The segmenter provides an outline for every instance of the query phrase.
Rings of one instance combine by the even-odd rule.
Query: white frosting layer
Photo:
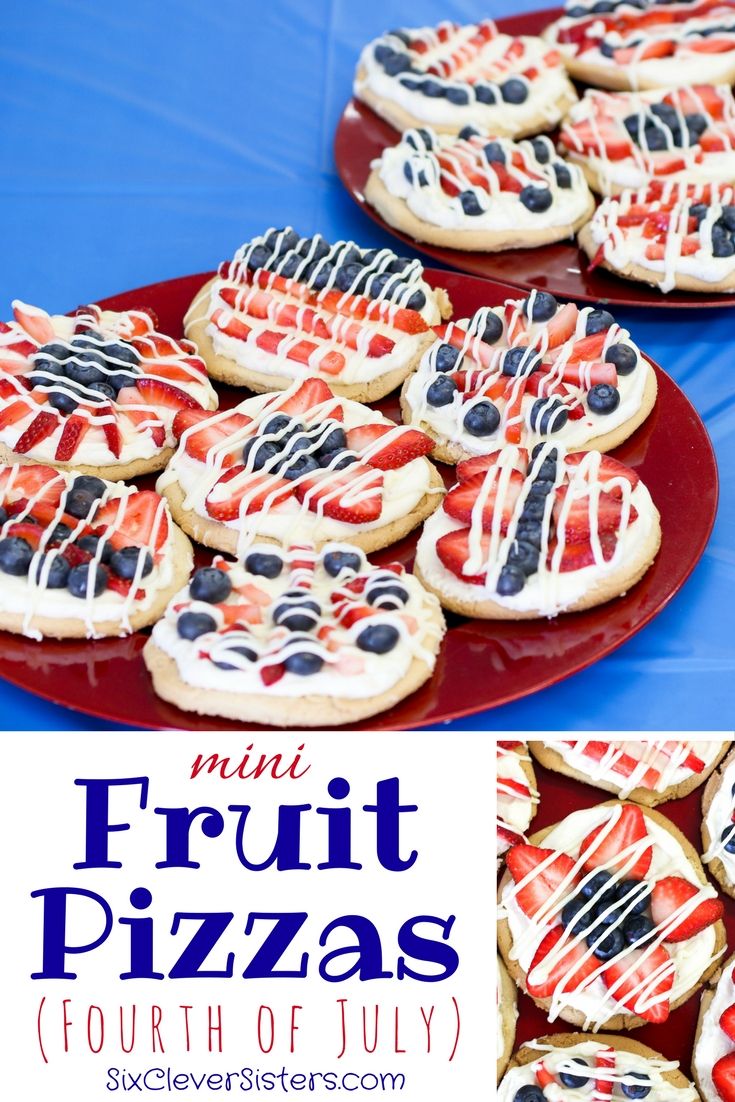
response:
[[[735,797],[732,790],[735,785],[735,757],[723,771],[718,789],[711,803],[705,819],[710,838],[710,844],[703,858],[706,863],[716,858],[722,862],[730,882],[735,884],[735,854],[729,853],[725,848],[726,841],[721,840],[723,832],[727,827],[734,826],[733,819],[735,812]]]
[[[638,787],[662,793],[687,781],[696,775],[696,771],[685,764],[690,753],[707,768],[722,749],[722,743],[714,741],[670,741],[666,740],[601,742],[596,740],[544,740],[543,745],[561,755],[569,766],[586,776],[590,783],[604,781],[617,786],[621,798],[625,798]],[[599,751],[603,745],[607,749],[601,756]]]
[[[498,1087],[496,1097],[499,1102],[513,1102],[516,1092],[524,1085],[539,1085],[535,1073],[542,1067],[553,1076],[553,1082],[544,1088],[544,1095],[551,1102],[570,1102],[590,1098],[599,1099],[609,1097],[623,1098],[622,1083],[632,1086],[643,1085],[631,1073],[648,1077],[649,1092],[646,1097],[651,1102],[698,1102],[697,1092],[691,1084],[685,1088],[674,1087],[664,1077],[664,1073],[678,1069],[679,1063],[658,1058],[652,1059],[595,1041],[585,1040],[566,1047],[557,1047],[533,1041],[525,1043],[524,1047],[537,1050],[538,1058],[508,1072]],[[590,1073],[587,1083],[579,1088],[563,1087],[559,1078],[562,1073],[584,1077],[586,1073],[583,1064],[588,1066]],[[597,1088],[590,1093],[590,1089],[595,1083]]]
[[[720,1026],[720,1019],[724,1011],[735,1004],[735,984],[733,980],[733,964],[731,960],[724,968],[713,997],[701,1023],[700,1034],[693,1054],[693,1069],[696,1073],[702,1090],[703,1102],[720,1102],[721,1097],[713,1082],[712,1070],[717,1061],[729,1054],[735,1052],[735,1044]]]

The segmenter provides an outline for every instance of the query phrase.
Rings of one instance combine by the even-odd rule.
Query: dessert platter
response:
[[[707,875],[702,837],[702,787],[707,771],[717,766],[724,772],[732,743],[726,740],[666,742],[629,740],[597,742],[587,740],[532,743],[537,799],[533,822],[506,851],[499,873],[498,908],[499,984],[511,979],[517,988],[517,1015],[501,1017],[499,1051],[504,1069],[497,1094],[505,1102],[533,1102],[550,1097],[568,1102],[592,1092],[594,1097],[678,1099],[682,1102],[728,1102],[734,1096],[735,1040],[733,1036],[735,905]],[[623,780],[623,798],[606,798],[598,789],[619,790]],[[652,808],[652,799],[666,799],[663,812]]]
[[[734,251],[735,206],[728,191],[710,192],[706,185],[725,189],[735,185],[735,103],[728,80],[735,71],[735,8],[725,3],[611,3],[603,9],[570,1],[564,14],[555,8],[464,27],[453,24],[394,30],[365,46],[357,66],[352,99],[343,112],[335,137],[335,161],[344,186],[366,213],[395,236],[448,265],[476,275],[585,302],[670,307],[733,306],[729,258]],[[655,186],[663,190],[636,197],[636,206],[650,205],[656,232],[644,241],[649,263],[640,263],[623,248],[619,231],[607,223],[617,204],[604,201],[595,217],[593,192],[631,204],[630,193]],[[668,188],[673,184],[703,188],[691,202],[723,205],[714,237],[692,233]],[[560,63],[574,79],[594,85],[571,97],[557,97]],[[548,84],[546,115],[531,112],[535,89],[544,76]],[[495,72],[500,44],[510,77]],[[534,55],[528,43],[543,41],[554,49]],[[520,102],[508,94],[506,85],[513,85]],[[513,112],[525,109],[522,123]],[[667,225],[657,224],[673,210]]]

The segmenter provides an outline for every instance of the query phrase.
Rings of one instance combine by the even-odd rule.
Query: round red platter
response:
[[[534,759],[533,763],[540,795],[539,808],[528,833],[547,828],[574,811],[592,807],[613,797],[608,793],[545,769]],[[699,1007],[699,995],[695,993],[687,1002],[672,1012],[667,1021],[660,1025],[648,1025],[627,1035],[655,1049],[669,1059],[679,1061],[683,1073],[690,1078],[691,1061]],[[701,832],[701,803],[704,784],[687,796],[659,805],[656,810],[668,818],[678,827],[700,855],[702,851]],[[572,1027],[560,1020],[550,1024],[545,1014],[525,995],[519,992],[518,1001],[519,1014],[515,1048],[536,1037],[557,1032],[569,1032]],[[725,922],[728,938],[728,948],[721,962],[726,961],[735,947],[735,901],[719,891],[725,907]]]
[[[449,266],[471,274],[503,282],[515,287],[548,291],[562,298],[609,303],[614,305],[674,308],[735,307],[735,295],[719,294],[694,294],[678,291],[664,294],[644,284],[620,279],[600,268],[590,271],[586,256],[572,239],[540,248],[511,250],[494,254],[447,249],[419,242],[389,226],[364,198],[363,190],[369,175],[371,162],[380,155],[384,148],[397,142],[399,133],[361,102],[352,98],[341,116],[335,136],[334,151],[337,170],[346,189],[362,209],[385,230],[410,246]],[[516,34],[538,34],[562,12],[560,8],[541,10],[498,20],[497,25],[501,31]]]
[[[419,728],[477,712],[521,698],[583,669],[625,642],[659,613],[687,579],[703,552],[715,519],[718,491],[717,468],[707,433],[692,405],[670,377],[658,368],[659,400],[647,422],[614,454],[642,474],[660,511],[663,534],[662,550],[643,580],[625,596],[596,609],[548,621],[484,622],[449,615],[447,632],[431,682],[392,709],[355,726],[370,729]],[[243,729],[243,725],[182,711],[156,697],[140,654],[147,635],[141,631],[124,640],[37,642],[0,632],[0,677],[50,700],[110,721],[146,728]],[[103,308],[126,309],[147,305],[157,311],[162,331],[181,336],[183,315],[198,289],[213,275],[207,272],[141,288],[101,301]],[[509,296],[509,287],[460,274],[428,269],[428,282],[446,288],[452,300],[456,317],[470,316],[480,305],[500,303]],[[413,535],[372,557],[377,562],[412,562],[417,537]],[[218,386],[222,408],[231,407],[248,392]],[[397,393],[378,404],[383,412],[400,422]],[[453,483],[453,468],[443,467],[446,482]],[[212,554],[201,550],[202,563]],[[154,477],[137,483],[154,485]]]

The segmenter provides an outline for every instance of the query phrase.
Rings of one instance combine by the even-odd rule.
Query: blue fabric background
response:
[[[137,285],[212,268],[251,235],[270,225],[292,224],[306,234],[319,230],[329,238],[352,236],[367,247],[391,242],[346,196],[333,169],[332,140],[362,44],[388,27],[509,14],[496,0],[486,4],[435,0],[359,3],[354,0],[220,0],[213,4],[184,0],[44,0],[4,5],[0,99],[2,238],[0,317],[7,317],[14,296],[58,312]],[[460,722],[464,729],[713,729],[733,726],[735,535],[735,346],[731,311],[617,311],[640,344],[681,383],[709,427],[721,469],[721,508],[715,532],[703,560],[685,588],[656,621],[614,655],[564,683],[521,702]],[[29,729],[98,728],[101,723],[1,685],[0,707],[7,726]],[[514,13],[539,5],[515,0]]]

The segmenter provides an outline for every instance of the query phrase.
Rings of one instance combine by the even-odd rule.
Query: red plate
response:
[[[589,272],[586,254],[571,240],[533,249],[511,250],[494,254],[449,249],[418,242],[388,225],[364,198],[363,190],[369,175],[371,162],[380,156],[384,148],[397,142],[399,133],[361,102],[352,99],[343,112],[335,135],[334,152],[338,173],[349,194],[368,215],[388,232],[412,247],[453,268],[525,289],[547,290],[558,297],[626,306],[646,306],[676,308],[735,307],[735,295],[718,294],[708,295],[676,291],[664,294],[644,284],[620,279],[601,268]],[[561,13],[562,9],[552,8],[498,20],[497,27],[504,32],[516,34],[538,34]]]
[[[541,798],[538,813],[532,822],[529,833],[549,827],[573,811],[592,807],[615,796],[545,769],[533,760]],[[683,1073],[691,1079],[690,1067],[699,1007],[699,997],[695,993],[688,1001],[672,1013],[666,1023],[655,1026],[651,1025],[623,1034],[651,1047],[670,1059],[679,1061]],[[700,830],[701,818],[701,801],[704,785],[685,797],[662,804],[657,809],[677,826],[701,857],[702,847]],[[560,1020],[550,1025],[545,1013],[537,1007],[530,998],[519,992],[518,1002],[519,1016],[515,1048],[536,1037],[557,1032],[568,1032],[575,1028]],[[727,960],[735,944],[735,901],[724,894],[716,883],[712,881],[725,905],[725,922],[729,947],[722,960]]]
[[[717,500],[717,468],[707,433],[692,405],[669,376],[658,368],[659,402],[648,420],[615,454],[619,459],[640,471],[661,513],[664,543],[654,565],[629,595],[597,609],[559,617],[556,621],[482,622],[449,615],[449,628],[431,682],[391,710],[355,726],[370,729],[420,728],[513,701],[554,683],[587,666],[622,644],[654,617],[680,588],[702,555],[714,522]],[[111,721],[147,728],[211,729],[213,722],[223,729],[244,729],[242,724],[181,711],[155,697],[140,654],[147,635],[141,631],[125,640],[35,643],[7,633],[0,633],[0,677],[47,699]],[[122,310],[148,305],[157,312],[163,332],[182,335],[182,318],[196,292],[214,272],[155,284],[101,301],[103,308]],[[453,300],[456,317],[470,316],[482,305],[501,303],[510,293],[506,286],[454,273],[428,269],[428,282],[445,287]],[[417,536],[413,535],[372,557],[377,562],[412,561]],[[218,386],[223,409],[242,399],[243,390]],[[397,393],[377,404],[382,411],[400,421]],[[453,482],[453,468],[444,468],[447,483]],[[212,553],[202,551],[200,558],[204,563]],[[153,486],[155,478],[136,481]]]

